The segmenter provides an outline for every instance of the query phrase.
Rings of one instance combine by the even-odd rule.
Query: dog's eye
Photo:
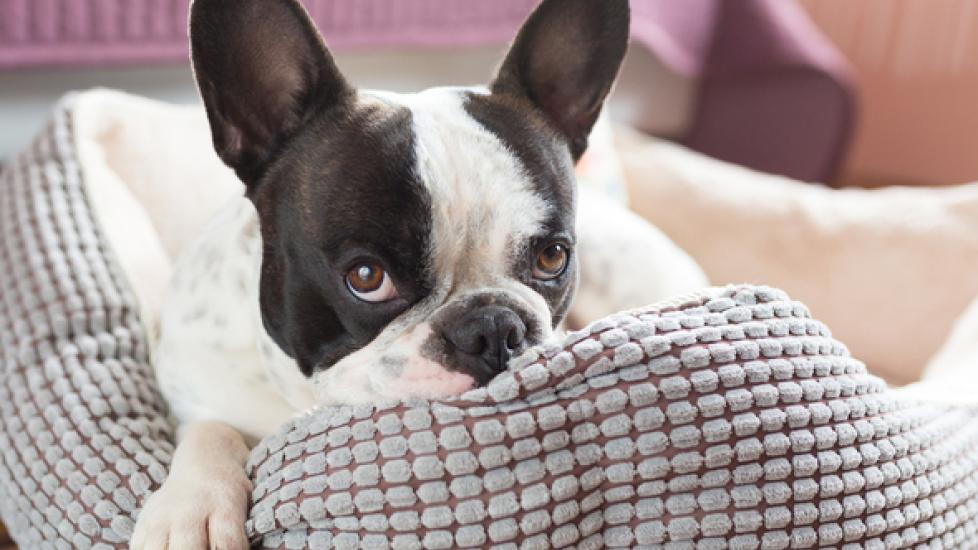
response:
[[[535,260],[532,273],[534,278],[541,280],[550,280],[555,279],[564,273],[567,267],[569,258],[569,253],[567,247],[558,243],[554,243],[549,245],[540,252]]]
[[[384,302],[394,299],[398,296],[397,290],[387,272],[376,262],[362,262],[351,268],[346,275],[346,280],[349,290],[358,298],[364,301],[373,303]]]

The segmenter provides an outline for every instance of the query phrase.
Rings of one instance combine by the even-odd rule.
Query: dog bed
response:
[[[724,287],[610,317],[525,354],[487,387],[446,402],[385,404],[374,407],[318,409],[296,419],[254,448],[248,466],[255,483],[248,532],[255,545],[266,548],[649,547],[682,548],[841,548],[974,547],[978,538],[978,421],[974,409],[908,400],[892,393],[797,303],[780,291],[762,286]],[[140,312],[138,281],[126,280],[123,252],[105,237],[106,218],[98,215],[75,138],[73,101],[67,100],[35,143],[0,173],[0,514],[21,548],[125,548],[142,501],[164,480],[174,438],[149,365],[150,330]]]

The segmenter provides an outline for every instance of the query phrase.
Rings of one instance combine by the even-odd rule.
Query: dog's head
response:
[[[587,138],[618,71],[627,44],[629,17],[628,0],[545,0],[528,19],[488,88],[437,88],[410,95],[355,90],[341,75],[315,27],[297,0],[195,0],[191,18],[193,63],[218,154],[240,176],[258,213],[264,251],[261,270],[260,305],[267,333],[309,375],[320,372],[320,398],[336,402],[356,402],[389,398],[450,396],[493,378],[512,355],[546,337],[566,314],[576,286],[574,161],[586,150]]]

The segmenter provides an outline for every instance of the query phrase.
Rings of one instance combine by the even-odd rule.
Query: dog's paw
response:
[[[239,475],[193,476],[197,479],[169,479],[148,499],[139,515],[131,542],[130,550],[247,550],[249,546],[244,527],[251,488],[251,483],[242,471]]]

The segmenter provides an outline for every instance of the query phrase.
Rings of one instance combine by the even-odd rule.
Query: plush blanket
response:
[[[799,304],[777,289],[733,285],[609,317],[524,354],[487,387],[445,402],[392,403],[362,408],[323,408],[298,418],[255,447],[248,465],[256,485],[247,531],[256,545],[269,548],[644,547],[689,548],[836,548],[973,547],[978,539],[978,421],[975,409],[910,399],[891,391]],[[124,548],[145,497],[164,480],[174,438],[151,371],[148,329],[136,289],[143,283],[128,277],[126,243],[105,236],[114,222],[93,197],[100,194],[75,130],[80,121],[72,99],[57,109],[50,125],[0,176],[0,514],[21,548]]]

